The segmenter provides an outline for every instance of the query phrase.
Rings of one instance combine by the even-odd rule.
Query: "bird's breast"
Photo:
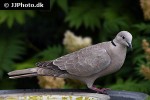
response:
[[[123,48],[113,48],[114,49],[113,50],[109,50],[109,52],[107,49],[108,54],[110,55],[111,61],[110,65],[105,69],[98,73],[100,74],[98,75],[97,76],[101,77],[106,75],[109,74],[113,73],[119,70],[122,66],[125,60],[126,54],[126,48],[122,49]],[[113,49],[111,48],[108,49]]]
[[[125,61],[127,48],[126,47],[124,48],[116,48],[113,50],[112,51],[114,52],[110,52],[111,58],[111,63],[109,67],[113,68],[112,72],[114,72],[120,69],[122,66],[124,62]]]

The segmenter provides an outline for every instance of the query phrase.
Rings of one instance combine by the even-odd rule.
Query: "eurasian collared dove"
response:
[[[85,83],[89,89],[91,89],[101,93],[105,93],[105,89],[100,89],[93,86],[94,81],[98,78],[112,73],[118,71],[122,66],[126,57],[127,47],[132,48],[132,43],[131,45],[132,40],[132,36],[129,32],[125,31],[122,31],[118,33],[115,38],[111,41],[99,43],[91,46],[86,47],[77,51],[58,58],[54,60],[50,61],[46,61],[37,63],[35,68],[31,68],[27,69],[13,71],[8,73],[8,74],[10,77],[11,78],[20,78],[25,77],[36,76],[40,75],[47,76],[61,77],[66,78],[77,79]]]

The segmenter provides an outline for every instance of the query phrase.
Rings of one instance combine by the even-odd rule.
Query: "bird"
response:
[[[132,34],[127,31],[120,31],[115,37],[115,38],[110,41],[99,43],[89,46],[74,52],[65,55],[53,60],[39,62],[35,64],[35,67],[21,70],[18,70],[12,71],[8,73],[9,77],[9,78],[13,79],[26,77],[39,76],[49,76],[65,78],[76,79],[86,84],[88,88],[99,93],[106,93],[107,88],[98,88],[95,86],[94,85],[95,80],[99,78],[113,73],[117,71],[121,68],[124,63],[126,57],[127,49],[130,48],[131,50],[132,46]]]

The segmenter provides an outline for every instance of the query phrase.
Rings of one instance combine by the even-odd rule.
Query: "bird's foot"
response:
[[[106,94],[107,94],[107,90],[111,90],[108,88],[97,88],[94,86],[90,88],[90,89],[95,91],[99,93]]]

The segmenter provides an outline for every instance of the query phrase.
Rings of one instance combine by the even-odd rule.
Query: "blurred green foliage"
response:
[[[3,89],[18,88],[32,88],[37,87],[37,82],[36,78],[30,78],[34,80],[32,83],[27,79],[9,80],[6,74],[8,72],[11,70],[27,68],[33,67],[36,62],[44,60],[51,60],[56,58],[62,55],[66,54],[65,48],[63,47],[62,43],[64,32],[69,29],[73,31],[78,35],[86,36],[90,36],[93,40],[93,44],[112,39],[118,32],[122,30],[126,30],[132,33],[133,37],[133,51],[128,52],[126,60],[122,68],[119,72],[109,75],[97,80],[95,84],[104,87],[110,87],[114,89],[136,91],[150,93],[150,82],[143,77],[139,72],[141,64],[145,62],[145,55],[141,45],[143,39],[150,40],[150,22],[144,20],[143,13],[138,0],[113,0],[109,1],[97,0],[85,0],[87,1],[79,0],[50,0],[50,11],[22,11],[18,10],[14,11],[0,11],[0,30],[1,28],[0,37],[0,85],[3,86]],[[71,87],[70,85],[66,84],[63,88]],[[31,85],[22,84],[19,80]]]
[[[5,21],[10,29],[10,26],[11,28],[14,22],[15,21],[20,24],[24,24],[25,23],[25,19],[26,15],[30,16],[34,16],[34,12],[32,11],[12,11],[14,12],[10,11],[7,11],[3,10],[5,11],[1,10],[0,13],[0,24],[4,23]]]
[[[0,73],[0,77],[2,77],[3,73],[3,71],[7,71],[7,72],[13,69],[12,66],[15,64],[13,60],[16,59],[21,59],[21,53],[22,55],[25,51],[25,49],[23,45],[24,44],[22,40],[21,41],[21,36],[20,36],[16,34],[14,35],[8,35],[10,36],[5,35],[1,35],[0,40],[0,64],[1,68]]]
[[[111,89],[123,90],[130,91],[134,91],[148,93],[150,92],[150,86],[149,88],[150,81],[141,81],[140,84],[137,80],[129,79],[131,78],[127,79],[129,80],[123,81],[123,79],[118,79],[116,83],[116,84],[110,86]],[[148,88],[143,88],[143,86],[146,87]]]

